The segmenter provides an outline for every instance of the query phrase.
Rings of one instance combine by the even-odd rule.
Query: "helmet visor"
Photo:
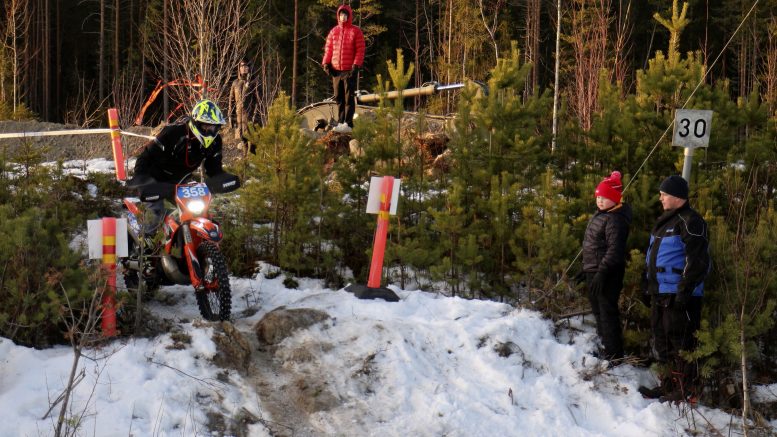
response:
[[[219,131],[222,125],[214,124],[202,123],[198,123],[197,128],[203,135],[208,136],[215,136]]]

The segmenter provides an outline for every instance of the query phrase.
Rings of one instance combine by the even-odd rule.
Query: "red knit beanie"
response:
[[[603,180],[597,187],[595,193],[596,197],[602,196],[612,201],[617,204],[620,203],[622,195],[622,190],[621,173],[617,171],[613,171],[611,175]]]

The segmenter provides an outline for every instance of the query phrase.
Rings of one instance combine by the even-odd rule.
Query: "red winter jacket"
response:
[[[340,11],[344,11],[348,13],[348,20],[344,23],[339,23],[331,29],[326,39],[325,50],[322,65],[331,64],[334,69],[340,71],[346,71],[350,70],[355,66],[361,67],[363,63],[365,51],[365,43],[363,35],[359,27],[352,25],[352,9],[347,5],[341,5],[337,10],[337,17],[339,17]]]

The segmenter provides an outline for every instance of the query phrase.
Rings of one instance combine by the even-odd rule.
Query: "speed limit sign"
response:
[[[707,147],[709,142],[712,118],[713,114],[713,110],[692,110],[676,109],[673,141],[673,145],[678,147],[693,148]]]

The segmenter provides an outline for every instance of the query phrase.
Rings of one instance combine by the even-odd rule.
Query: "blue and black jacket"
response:
[[[703,218],[686,203],[682,206],[666,212],[660,216],[651,233],[646,259],[648,290],[650,294],[668,294],[687,293],[696,296],[703,296],[703,282],[710,269],[710,262],[707,225]]]

